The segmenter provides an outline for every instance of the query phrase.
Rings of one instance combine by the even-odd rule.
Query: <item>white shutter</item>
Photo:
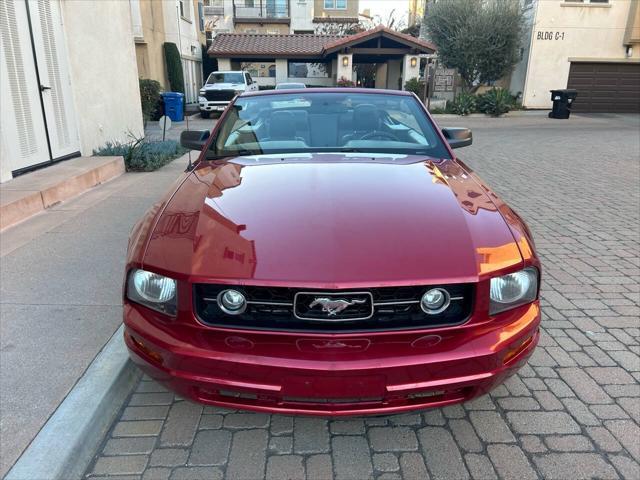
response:
[[[41,86],[47,88],[42,95],[47,126],[53,159],[76,153],[79,149],[79,142],[71,88],[67,54],[62,22],[59,0],[28,0],[29,10],[33,32],[33,39],[36,55]]]
[[[36,165],[50,160],[45,131],[29,32],[26,3],[0,0],[0,86],[0,103],[1,107],[0,126],[3,144],[0,171],[2,181],[11,178],[10,172]]]

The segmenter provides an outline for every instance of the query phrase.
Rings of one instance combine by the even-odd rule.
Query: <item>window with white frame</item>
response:
[[[181,17],[185,19],[190,21],[191,20],[189,4],[189,0],[178,0],[179,13]]]
[[[140,2],[139,0],[129,0],[131,14],[132,28],[134,40],[139,42],[144,40]]]
[[[224,0],[204,0],[204,11],[205,15],[224,15]]]
[[[335,9],[343,10],[347,8],[347,0],[324,0],[324,8],[328,10],[337,10]]]
[[[199,28],[200,32],[204,32],[205,30],[204,8],[204,7],[202,2],[198,2],[198,14]]]

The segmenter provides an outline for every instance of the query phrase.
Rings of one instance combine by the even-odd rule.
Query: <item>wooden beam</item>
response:
[[[403,55],[411,53],[411,48],[352,48],[349,52],[354,54],[372,55]]]

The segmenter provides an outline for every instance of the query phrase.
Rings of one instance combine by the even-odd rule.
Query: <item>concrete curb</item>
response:
[[[75,197],[98,185],[106,182],[124,174],[126,170],[123,156],[111,156],[109,157],[81,157],[73,159],[18,177],[3,184],[0,189],[2,196],[0,203],[0,232],[52,206]]]
[[[129,359],[123,339],[123,325],[114,334],[77,383],[46,423],[5,477],[5,480],[68,480],[81,479],[105,434],[111,425],[123,403],[134,387],[141,374]]]

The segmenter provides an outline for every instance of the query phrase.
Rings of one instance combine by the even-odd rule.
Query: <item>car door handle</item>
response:
[[[46,90],[51,90],[51,87],[46,86],[42,85],[39,85],[39,88],[41,92],[45,91]]]

